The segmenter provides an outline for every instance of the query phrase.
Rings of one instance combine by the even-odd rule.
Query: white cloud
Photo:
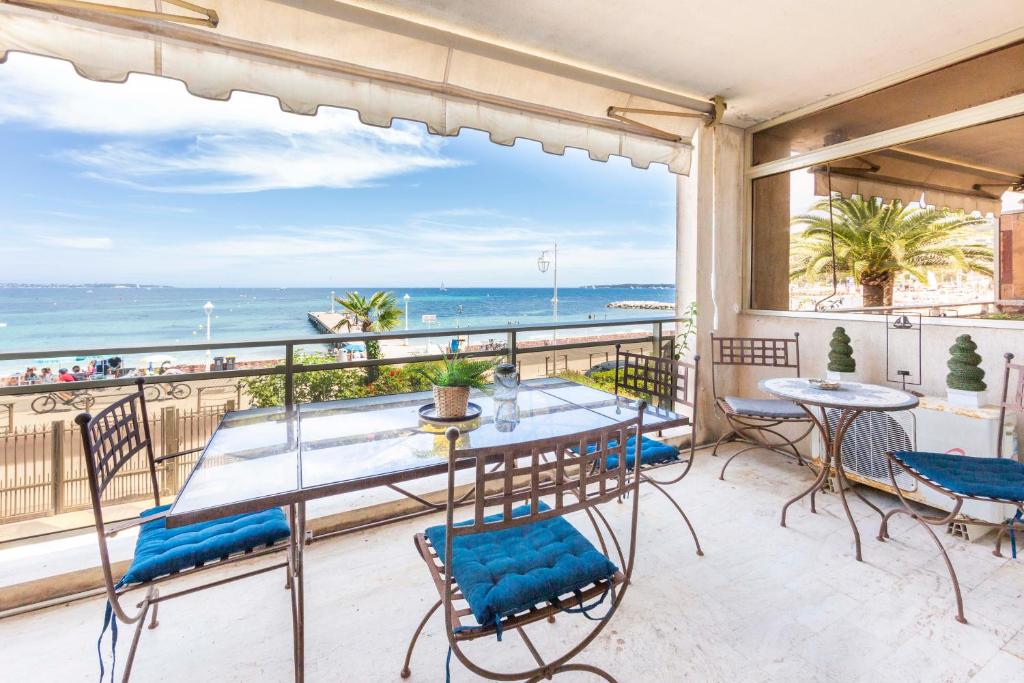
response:
[[[106,250],[113,248],[113,240],[108,237],[61,236],[43,236],[39,238],[44,245],[61,248],[83,250]]]
[[[68,63],[14,54],[0,70],[0,122],[21,122],[40,128],[106,137],[107,142],[68,150],[60,157],[85,169],[91,177],[150,191],[196,193],[229,193],[316,187],[349,188],[370,185],[387,178],[423,170],[455,166],[461,163],[441,156],[442,139],[428,134],[422,125],[399,122],[387,129],[360,124],[355,112],[324,107],[316,117],[284,113],[272,98],[236,92],[228,102],[205,100],[188,94],[181,83],[161,78],[132,75],[126,84],[98,83],[79,77]]]

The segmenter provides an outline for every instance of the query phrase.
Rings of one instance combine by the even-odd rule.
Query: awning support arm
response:
[[[710,100],[714,107],[714,111],[709,113],[699,112],[682,112],[613,106],[607,108],[607,117],[644,129],[661,137],[675,137],[675,141],[681,141],[682,138],[660,129],[627,117],[625,114],[641,114],[657,116],[665,116],[681,118],[694,118],[705,119],[705,126],[710,127],[719,123],[727,107],[725,99],[721,96],[715,96]]]
[[[124,7],[80,0],[0,0],[9,4],[36,8],[40,6],[87,10],[110,14],[209,27],[215,29],[220,21],[216,10],[201,7],[185,0],[164,0],[162,1],[202,16],[189,16]]]

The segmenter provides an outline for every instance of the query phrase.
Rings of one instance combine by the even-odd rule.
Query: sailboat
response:
[[[440,287],[440,291],[444,292],[447,291],[447,287],[445,285],[443,281],[442,280]]]

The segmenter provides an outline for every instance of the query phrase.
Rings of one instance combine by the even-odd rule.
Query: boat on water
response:
[[[444,292],[447,291],[447,287],[446,287],[444,282],[442,280],[440,287],[440,291]]]

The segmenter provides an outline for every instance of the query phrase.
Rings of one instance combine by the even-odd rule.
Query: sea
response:
[[[86,356],[51,356],[47,352],[65,349],[126,348],[135,346],[203,342],[206,337],[206,315],[202,308],[208,301],[214,305],[210,323],[211,339],[219,342],[311,337],[317,334],[307,318],[307,312],[330,310],[331,288],[181,288],[136,286],[42,287],[0,287],[0,352],[26,352],[31,358],[0,362],[0,375],[22,370],[28,365],[53,366],[82,362]],[[547,323],[552,321],[551,288],[339,288],[334,292],[358,291],[366,296],[379,289],[393,292],[404,310],[404,296],[408,294],[408,329],[496,326]],[[674,287],[641,286],[559,288],[559,322],[662,317],[671,317],[668,311],[607,309],[608,302],[624,300],[675,301]],[[206,353],[194,351],[151,354],[134,359],[136,367],[170,354],[174,363],[204,362]],[[281,358],[281,348],[239,350],[238,359]],[[579,336],[611,331],[582,328],[570,333]],[[547,337],[550,333],[522,333],[521,339]],[[470,342],[487,341],[492,335],[470,336]],[[436,316],[436,322],[424,322],[424,316]],[[614,330],[630,329],[628,325]]]

